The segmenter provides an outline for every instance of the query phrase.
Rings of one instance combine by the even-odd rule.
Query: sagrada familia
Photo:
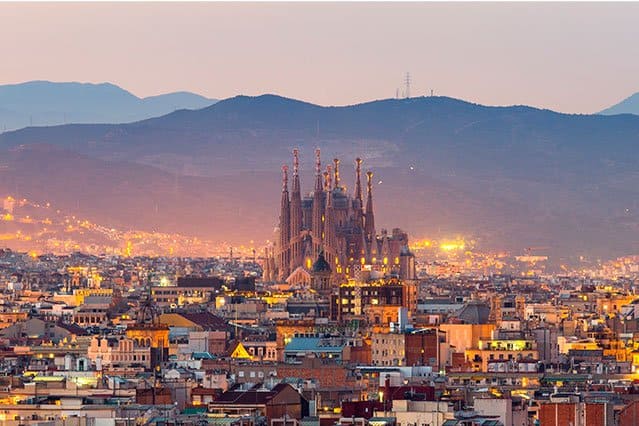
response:
[[[350,278],[361,278],[363,271],[376,271],[385,275],[394,274],[401,279],[415,279],[414,257],[409,251],[407,234],[399,229],[393,229],[390,236],[386,230],[376,233],[373,205],[373,172],[366,172],[366,201],[364,205],[361,170],[362,161],[359,157],[355,161],[355,189],[351,197],[340,179],[340,162],[337,158],[322,171],[320,149],[316,150],[314,189],[309,195],[302,197],[299,172],[299,152],[296,148],[293,152],[292,186],[289,194],[288,166],[284,165],[279,223],[279,235],[274,247],[268,251],[264,269],[264,281],[290,281],[301,272],[322,274],[325,278],[319,291],[327,293],[332,287]]]

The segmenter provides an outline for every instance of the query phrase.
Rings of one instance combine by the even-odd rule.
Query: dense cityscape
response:
[[[371,171],[364,191],[360,158],[353,164],[356,185],[351,195],[340,183],[340,162],[337,158],[323,172],[320,151],[316,150],[315,189],[304,198],[300,191],[299,153],[294,151],[290,194],[288,167],[284,165],[277,240],[258,251],[251,248],[211,257],[140,256],[127,249],[100,254],[77,251],[55,254],[1,250],[0,277],[3,294],[0,316],[1,424],[12,425],[254,425],[493,426],[634,424],[639,406],[639,348],[634,341],[639,329],[637,286],[638,258],[629,257],[606,263],[597,271],[546,274],[542,266],[547,257],[530,252],[522,256],[474,252],[464,240],[410,242],[407,234],[396,227],[390,232],[375,227]],[[29,204],[7,197],[3,204],[2,221],[32,224],[33,218],[16,218],[17,206]],[[95,225],[73,218],[61,219],[70,234],[74,227],[96,230]]]
[[[0,1],[0,426],[639,426],[639,54],[639,2],[303,1]]]

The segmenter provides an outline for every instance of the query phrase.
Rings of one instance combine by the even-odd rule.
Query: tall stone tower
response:
[[[311,272],[311,286],[318,294],[327,296],[331,294],[332,288],[331,281],[332,271],[331,267],[324,257],[324,252],[320,251],[317,259],[314,263]]]
[[[290,231],[290,204],[288,188],[288,168],[285,164],[282,168],[282,189],[279,227],[280,231],[279,246],[280,250],[279,254],[280,258],[279,262],[280,266],[278,278],[281,280],[286,278],[290,273],[290,244],[291,240]]]
[[[373,172],[368,170],[367,175],[367,198],[364,222],[364,232],[366,248],[368,249],[366,255],[366,260],[370,263],[375,261],[377,257],[377,250],[375,225],[373,207],[372,184]]]
[[[322,245],[324,226],[324,186],[322,180],[320,150],[316,149],[315,181],[315,185],[313,193],[312,218],[312,224],[311,233],[313,250],[312,248],[313,257],[317,257],[321,251]]]
[[[304,264],[303,241],[302,237],[303,221],[303,215],[299,171],[299,150],[293,149],[293,177],[290,207],[290,265],[289,269],[292,271],[299,265]]]

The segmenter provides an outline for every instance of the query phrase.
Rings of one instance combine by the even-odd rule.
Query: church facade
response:
[[[357,158],[354,165],[355,187],[352,195],[348,193],[340,178],[340,162],[337,158],[322,171],[320,149],[316,149],[314,185],[313,191],[304,197],[301,192],[299,162],[299,153],[297,149],[293,151],[292,184],[289,192],[289,170],[287,164],[282,167],[282,187],[279,222],[279,234],[274,247],[269,249],[264,267],[264,281],[284,281],[301,270],[307,271],[312,275],[317,266],[317,260],[322,259],[322,292],[326,293],[326,276],[329,271],[331,287],[351,278],[362,279],[362,275],[375,271],[385,275],[395,274],[404,279],[415,279],[414,257],[408,250],[408,235],[399,229],[393,229],[390,235],[386,230],[376,233],[373,203],[373,172],[367,171],[365,190],[362,184],[362,160]]]

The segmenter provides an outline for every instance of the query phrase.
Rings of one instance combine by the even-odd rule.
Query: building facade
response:
[[[264,268],[264,281],[283,281],[300,268],[310,271],[321,253],[331,268],[331,281],[333,285],[347,278],[355,278],[361,270],[375,270],[384,273],[394,273],[405,279],[415,278],[414,256],[409,252],[407,233],[395,228],[390,235],[385,229],[378,235],[376,231],[373,206],[373,172],[367,171],[366,198],[365,205],[361,177],[361,159],[355,159],[355,190],[351,197],[340,181],[340,162],[337,158],[322,172],[319,148],[316,152],[315,179],[314,191],[302,198],[300,183],[298,150],[294,150],[292,188],[289,194],[288,167],[283,165],[283,179],[279,223],[279,234],[275,246],[267,252]]]

